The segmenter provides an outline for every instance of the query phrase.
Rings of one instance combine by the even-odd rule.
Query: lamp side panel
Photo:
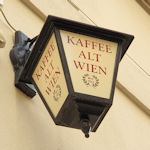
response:
[[[61,62],[58,50],[58,45],[57,47],[56,39],[54,34],[52,34],[52,36],[49,41],[38,63],[36,67],[32,76],[33,79],[40,92],[44,98],[45,101],[49,107],[55,117],[57,116],[68,95],[68,90],[65,78],[64,73]]]

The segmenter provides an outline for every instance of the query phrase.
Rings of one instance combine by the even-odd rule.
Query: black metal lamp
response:
[[[56,125],[59,125],[78,129],[82,130],[86,137],[89,137],[89,132],[95,132],[111,106],[113,101],[114,92],[118,68],[119,63],[132,41],[134,37],[130,35],[101,28],[81,23],[60,18],[52,16],[48,16],[43,28],[33,48],[33,44],[35,40],[31,40],[20,31],[16,32],[16,44],[10,53],[10,57],[14,66],[16,76],[15,85],[30,97],[34,97],[36,89]]]

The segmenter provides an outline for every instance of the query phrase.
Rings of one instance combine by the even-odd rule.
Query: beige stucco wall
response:
[[[14,32],[7,24],[0,12],[0,27],[6,39],[6,45],[4,48],[0,48],[0,71],[1,69],[0,78],[0,150],[78,150],[134,150],[150,150],[150,117],[131,100],[128,96],[123,93],[121,89],[116,88],[114,99],[114,104],[106,116],[96,133],[91,133],[89,139],[85,139],[83,133],[79,130],[56,126],[52,120],[38,95],[31,99],[14,87],[14,73],[12,65],[9,58],[9,53],[13,46],[13,40]],[[19,0],[4,0],[3,10],[9,21],[16,30],[20,30],[31,38],[38,35],[44,23],[44,21],[24,4]],[[53,4],[52,14],[71,19],[73,13],[76,21],[89,22],[84,15],[79,12],[70,5],[67,0],[61,0],[61,5],[58,0],[50,0],[51,4]],[[39,2],[34,0],[38,7],[42,7]],[[61,8],[64,7],[65,11]]]

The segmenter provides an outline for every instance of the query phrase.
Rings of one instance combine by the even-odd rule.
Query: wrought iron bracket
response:
[[[25,34],[20,31],[16,31],[15,34],[15,44],[10,52],[10,58],[13,65],[14,70],[15,74],[15,83],[14,83],[16,87],[26,94],[28,96],[32,98],[33,97],[36,95],[36,91],[33,85],[30,83],[20,81],[20,77],[25,64],[31,51],[33,46],[32,42]]]

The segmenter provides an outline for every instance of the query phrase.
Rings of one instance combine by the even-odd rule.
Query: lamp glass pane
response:
[[[53,34],[48,43],[37,65],[32,76],[32,77],[44,99],[48,105],[54,116],[56,117],[66,99],[68,95],[68,90],[65,78],[64,73],[61,62],[56,41],[55,35]]]
[[[118,43],[113,42],[97,38],[91,37],[84,35],[66,31],[62,30],[60,30],[60,32],[65,53],[70,73],[73,85],[74,90],[75,92],[90,95],[109,99],[110,97],[112,85],[115,66],[116,57],[118,45]]]

